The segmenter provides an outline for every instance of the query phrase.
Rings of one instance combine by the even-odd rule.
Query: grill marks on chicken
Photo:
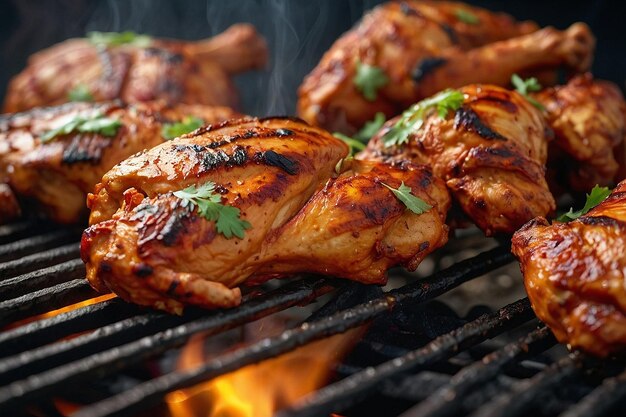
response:
[[[4,112],[18,112],[41,106],[57,105],[68,101],[68,94],[73,88],[80,86],[87,89],[95,101],[104,101],[120,99],[130,103],[149,101],[160,99],[170,104],[180,103],[237,106],[237,93],[230,77],[235,74],[264,66],[267,59],[267,48],[264,40],[251,25],[237,24],[213,38],[196,42],[188,42],[152,39],[150,46],[123,45],[104,47],[94,45],[85,39],[71,39],[35,54],[30,58],[28,67],[10,82],[4,108]]]
[[[208,308],[236,306],[242,300],[238,285],[306,271],[332,274],[365,282],[384,283],[386,268],[400,263],[413,269],[425,255],[445,243],[448,233],[444,221],[450,199],[442,182],[431,175],[427,169],[409,164],[390,168],[379,163],[357,162],[336,178],[332,178],[337,164],[349,152],[346,145],[323,131],[293,119],[272,118],[231,121],[195,132],[127,159],[105,175],[88,202],[91,209],[90,228],[85,231],[81,246],[82,259],[86,262],[88,279],[99,290],[111,289],[126,300],[179,314],[187,304]],[[224,204],[239,208],[241,218],[252,224],[242,239],[228,239],[216,231],[215,224],[183,204],[172,192],[194,185],[198,186],[209,181],[214,182]],[[396,187],[402,182],[412,187],[414,193],[434,207],[419,216],[408,211],[383,184]],[[203,161],[216,159],[234,162],[205,165]]]
[[[575,72],[585,71],[590,67],[594,46],[594,39],[588,27],[579,23],[564,31],[548,28],[539,30],[533,22],[516,22],[512,17],[459,3],[421,0],[387,3],[366,14],[359,24],[340,38],[323,57],[319,64],[305,79],[299,90],[298,112],[301,117],[310,123],[346,133],[353,133],[378,112],[383,112],[389,117],[396,115],[412,104],[445,88],[458,87],[472,83],[487,83],[507,86],[513,73],[527,73],[539,70],[548,75],[551,82],[555,81],[549,70],[564,66]],[[378,67],[390,80],[378,90],[376,100],[369,101],[356,88],[353,81],[360,63]],[[476,18],[476,23],[470,23],[459,17],[459,12]]]
[[[133,105],[123,105],[117,102],[95,103],[71,103],[60,106],[33,110],[0,117],[0,177],[18,196],[34,198],[43,208],[47,215],[56,221],[67,223],[79,221],[85,213],[85,198],[106,172],[120,161],[136,152],[152,147],[162,142],[161,129],[164,123],[178,122],[190,115],[198,117],[208,123],[219,122],[238,114],[228,108],[193,105],[179,105],[175,107],[167,107],[160,103],[144,103]],[[40,140],[46,132],[63,125],[77,117],[90,117],[99,114],[112,119],[118,119],[121,124],[114,136],[108,137],[96,132],[74,132],[60,135],[46,142]],[[12,215],[4,214],[0,220],[8,220],[16,214],[14,209]]]
[[[470,85],[460,89],[465,98],[459,109],[442,118],[434,110],[427,114],[422,127],[408,136],[408,143],[390,146],[385,145],[385,136],[398,119],[391,119],[370,141],[365,151],[356,156],[360,159],[376,159],[386,161],[409,161],[430,166],[435,176],[443,179],[464,212],[488,235],[501,233],[511,234],[527,221],[539,215],[546,215],[555,209],[555,202],[548,189],[545,176],[549,130],[540,112],[518,93],[490,85]]]
[[[538,317],[550,327],[559,341],[603,357],[626,347],[626,233],[626,182],[621,182],[608,198],[588,213],[569,223],[550,223],[541,217],[530,222],[514,235],[512,250],[519,260],[524,277],[524,282],[534,310]]]

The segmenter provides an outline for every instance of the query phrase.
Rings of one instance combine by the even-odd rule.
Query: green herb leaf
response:
[[[77,85],[68,92],[68,99],[73,102],[93,102],[94,98],[87,86],[81,84]]]
[[[87,35],[87,39],[96,46],[102,46],[106,47],[124,45],[131,45],[139,47],[146,47],[150,45],[152,41],[151,36],[137,34],[131,31],[126,31],[122,32],[89,32]]]
[[[44,132],[39,138],[41,142],[46,142],[50,141],[58,136],[69,134],[73,132],[91,132],[100,134],[104,136],[111,137],[116,135],[119,128],[122,125],[120,121],[116,119],[106,117],[99,112],[89,116],[82,116],[78,115],[60,127]]]
[[[166,139],[166,140],[170,140],[195,130],[202,126],[205,122],[201,119],[193,116],[187,116],[181,122],[173,123],[165,123],[162,128],[161,133],[162,137]]]
[[[377,112],[373,120],[366,122],[364,126],[354,136],[355,139],[360,141],[366,143],[380,130],[386,121],[385,114],[381,112]]]
[[[589,194],[586,194],[586,201],[584,207],[580,210],[574,212],[572,208],[567,212],[558,217],[556,221],[563,222],[568,222],[574,220],[587,213],[592,209],[605,200],[610,194],[612,190],[606,187],[599,187],[599,185],[595,185]]]
[[[369,101],[374,101],[377,97],[377,91],[389,83],[389,78],[381,68],[374,66],[357,62],[356,70],[356,74],[353,79],[353,82],[355,86],[362,94],[365,99]]]
[[[357,152],[365,149],[365,144],[358,140],[338,132],[336,132],[332,135],[345,142],[349,147],[349,154],[350,156]]]
[[[511,82],[515,88],[516,91],[522,95],[534,106],[540,110],[545,110],[545,107],[539,102],[530,96],[529,95],[530,92],[536,92],[541,90],[542,86],[535,77],[527,78],[529,79],[524,80],[519,76],[517,74],[513,74],[511,78]]]
[[[398,121],[383,137],[383,143],[385,147],[389,147],[403,144],[408,142],[410,134],[416,132],[423,126],[424,120],[430,111],[435,109],[441,118],[446,118],[449,112],[458,110],[463,103],[464,97],[460,91],[451,89],[447,89],[431,97],[416,103],[404,112]]]
[[[411,188],[407,186],[402,182],[399,188],[395,189],[384,183],[380,183],[387,188],[411,211],[416,214],[421,214],[427,211],[433,207],[427,203],[423,200],[417,197],[410,192],[412,192]]]
[[[479,23],[480,23],[480,19],[474,14],[464,9],[457,9],[455,13],[456,16],[458,20],[464,23],[475,25]]]
[[[216,230],[229,240],[234,236],[240,239],[244,239],[245,230],[251,228],[251,224],[247,221],[240,219],[240,210],[236,207],[225,205],[221,203],[221,196],[215,192],[215,183],[210,181],[201,185],[197,188],[193,185],[184,189],[173,193],[177,197],[183,200],[183,206],[192,208],[197,207],[199,215],[210,221],[214,221],[216,225]]]

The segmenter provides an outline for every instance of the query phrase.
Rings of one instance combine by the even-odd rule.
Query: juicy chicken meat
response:
[[[530,222],[514,235],[511,249],[520,262],[526,288],[534,310],[539,318],[549,326],[559,341],[603,357],[626,347],[626,182],[621,182],[607,199],[588,213],[569,223],[550,223],[541,217]]]
[[[619,88],[611,82],[596,80],[589,73],[574,78],[564,85],[546,89],[532,96],[544,105],[548,122],[555,134],[555,140],[550,144],[548,165],[555,182],[553,188],[558,191],[559,186],[569,191],[586,192],[596,185],[611,186],[624,177],[623,173],[618,174],[619,166],[624,164],[624,152],[623,144],[626,131],[626,104]]]
[[[118,99],[131,103],[158,100],[163,100],[170,104],[186,103],[237,107],[237,93],[230,77],[235,74],[251,69],[263,67],[267,59],[267,48],[264,40],[251,25],[237,23],[221,34],[209,39],[193,42],[153,39],[148,46],[125,44],[107,47],[97,46],[86,39],[71,39],[34,54],[30,59],[27,68],[15,77],[9,85],[4,108],[4,112],[18,112],[41,106],[57,105],[68,101],[68,95],[73,88],[84,87],[97,102]]]
[[[462,210],[486,235],[511,234],[533,217],[550,214],[555,208],[555,203],[545,179],[545,168],[549,136],[549,131],[540,112],[521,95],[516,92],[492,85],[470,85],[459,89],[464,98],[459,108],[442,118],[435,109],[426,113],[423,124],[418,130],[410,132],[407,143],[388,146],[384,138],[398,119],[389,120],[370,141],[366,149],[358,155],[358,159],[376,159],[386,161],[408,161],[429,166],[437,177],[443,179]]]
[[[450,199],[443,183],[434,177],[427,168],[406,164],[392,168],[376,162],[353,162],[340,176],[335,173],[337,165],[348,154],[347,146],[326,132],[295,119],[270,118],[235,120],[197,131],[127,159],[107,173],[87,201],[91,209],[90,226],[83,235],[81,251],[90,284],[102,292],[110,289],[126,300],[180,314],[185,304],[209,308],[237,306],[242,300],[239,285],[306,271],[334,275],[367,283],[384,283],[387,268],[398,264],[413,268],[428,254],[447,241],[447,229],[444,222]],[[221,203],[240,209],[240,217],[252,225],[241,238],[227,238],[216,229],[216,224],[199,215],[195,207],[184,204],[173,192],[210,182],[214,183],[221,196]],[[419,215],[408,210],[383,184],[397,188],[403,183],[432,207]]]
[[[565,67],[574,73],[587,70],[591,63],[595,41],[588,27],[580,22],[563,32],[550,27],[539,30],[537,24],[530,22],[517,22],[510,16],[455,2],[418,0],[387,3],[366,14],[360,23],[340,38],[323,57],[319,64],[305,79],[299,91],[298,113],[305,121],[333,130],[351,134],[377,113],[382,111],[389,117],[396,115],[413,103],[449,87],[459,87],[472,83],[486,83],[507,86],[513,73],[544,75],[548,77],[543,82],[555,83],[554,68]],[[375,100],[368,100],[357,88],[354,81],[359,64],[367,64],[383,71],[388,80],[377,92]]]
[[[189,116],[195,116],[207,123],[216,123],[239,115],[228,107],[196,105],[181,105],[169,107],[161,103],[140,103],[133,105],[123,105],[117,102],[100,103],[69,103],[61,106],[37,109],[26,112],[0,116],[0,201],[2,205],[0,212],[0,224],[19,215],[19,207],[11,190],[20,196],[36,200],[46,214],[56,221],[66,223],[80,221],[86,213],[85,198],[106,172],[119,162],[135,153],[162,143],[161,130],[165,123],[179,122]],[[48,141],[42,141],[42,134],[59,127],[78,117],[89,117],[97,114],[120,121],[121,125],[113,138],[96,133],[84,133],[76,132],[60,135]]]

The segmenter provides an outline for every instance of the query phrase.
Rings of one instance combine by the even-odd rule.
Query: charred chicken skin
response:
[[[123,105],[117,102],[101,103],[69,103],[61,106],[37,109],[26,112],[0,116],[0,199],[2,206],[0,213],[0,222],[5,222],[19,215],[19,207],[15,201],[14,191],[20,197],[33,198],[41,205],[46,215],[58,222],[67,223],[80,221],[86,213],[85,198],[106,172],[116,164],[132,154],[152,147],[163,142],[162,129],[165,123],[179,122],[190,116],[196,117],[204,123],[216,123],[239,115],[229,108],[198,105],[181,105],[169,107],[161,103],[140,103],[133,105]],[[58,136],[46,138],[55,129],[69,125],[80,118],[95,121],[106,119],[120,125],[114,135],[106,136],[98,132],[59,132]]]
[[[626,347],[626,181],[619,184],[608,198],[588,213],[569,223],[550,223],[544,218],[538,218],[528,223],[513,236],[512,250],[520,262],[526,288],[534,310],[539,318],[549,326],[559,341],[603,357]]]
[[[126,300],[180,314],[186,304],[209,308],[237,306],[241,301],[240,284],[307,271],[335,275],[368,283],[384,283],[387,268],[398,264],[413,268],[428,254],[447,241],[447,228],[444,223],[450,200],[444,184],[433,176],[428,169],[407,163],[401,166],[389,167],[377,162],[354,161],[340,176],[334,171],[348,152],[347,146],[326,132],[295,119],[272,118],[234,120],[189,134],[127,159],[107,173],[87,201],[91,209],[90,226],[83,235],[81,253],[87,267],[87,278],[98,291],[112,290]],[[220,233],[217,223],[200,214],[200,207],[186,206],[176,193],[191,186],[202,187],[210,182],[214,184],[219,204],[235,208],[248,227],[239,237]],[[419,214],[409,211],[387,187],[399,188],[403,184],[431,207]]]
[[[620,163],[624,164],[623,147],[624,137],[626,133],[626,104],[619,88],[611,82],[596,80],[589,73],[574,78],[564,85],[546,89],[532,96],[545,106],[545,113],[549,125],[556,135],[549,150],[549,168],[554,174],[556,183],[566,190],[584,193],[597,184],[605,186],[613,186],[616,181],[625,177],[618,174]]]
[[[454,88],[473,83],[486,83],[507,86],[512,74],[546,74],[553,83],[555,76],[549,76],[552,70],[563,66],[573,72],[587,71],[591,63],[595,41],[588,27],[580,22],[563,32],[550,27],[539,30],[537,25],[531,22],[517,22],[510,16],[455,2],[421,0],[385,3],[367,14],[358,25],[340,38],[323,57],[319,64],[305,79],[299,91],[298,113],[305,121],[333,130],[351,134],[378,112],[384,112],[388,117],[395,116],[410,105],[445,88]],[[364,93],[360,82],[370,85],[374,92]]]
[[[237,107],[237,93],[230,79],[232,75],[248,70],[264,66],[267,59],[266,43],[251,25],[237,23],[223,33],[207,40],[192,42],[152,39],[142,44],[125,44],[109,46],[95,44],[86,39],[71,39],[35,54],[30,58],[27,68],[13,79],[9,86],[4,107],[4,112],[18,112],[36,107],[55,105],[69,101],[68,96],[74,88],[84,88],[94,101],[105,101],[119,99],[129,103],[157,100],[163,100],[170,104],[186,103]]]
[[[461,102],[455,111],[448,111],[443,117],[434,109],[425,113],[423,123],[418,129],[408,131],[405,143],[389,144],[388,135],[398,122],[398,118],[390,120],[370,141],[365,151],[356,156],[361,159],[376,159],[386,161],[408,161],[429,166],[435,175],[443,180],[464,212],[486,235],[511,234],[532,218],[550,213],[555,209],[555,202],[548,188],[545,177],[549,131],[541,114],[526,98],[514,91],[491,85],[470,85],[459,89]]]

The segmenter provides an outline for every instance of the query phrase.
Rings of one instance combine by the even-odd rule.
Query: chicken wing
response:
[[[63,223],[78,222],[86,213],[85,198],[106,172],[123,159],[137,152],[154,146],[162,142],[161,131],[165,123],[179,122],[189,116],[196,116],[206,123],[215,123],[239,115],[229,108],[194,105],[165,106],[161,103],[141,103],[134,105],[125,105],[115,102],[100,103],[69,103],[61,106],[37,109],[26,112],[0,116],[0,184],[4,183],[2,201],[16,201],[7,185],[21,197],[35,199],[50,218]],[[114,136],[108,137],[98,133],[71,131],[46,140],[45,135],[54,129],[64,126],[80,117],[89,118],[96,115],[101,115],[118,121],[121,125]],[[2,209],[1,221],[7,221],[16,216],[17,205],[12,205],[10,211],[7,206]]]
[[[87,266],[87,278],[101,292],[110,289],[126,300],[176,313],[189,304],[208,308],[236,306],[241,300],[240,284],[306,271],[334,274],[363,282],[383,283],[388,266],[399,264],[414,268],[420,260],[447,240],[447,229],[444,223],[449,197],[442,182],[432,176],[427,168],[408,165],[387,168],[378,163],[357,162],[335,179],[338,163],[348,154],[347,146],[324,131],[294,119],[272,118],[268,119],[243,119],[200,130],[130,158],[108,172],[88,200],[92,213],[81,243],[81,255]],[[220,232],[218,222],[201,215],[200,209],[184,204],[180,196],[173,193],[191,186],[207,185],[211,181],[218,194],[213,201],[235,209],[249,228],[237,238]],[[413,194],[432,206],[420,215],[408,211],[386,186],[397,188],[403,183],[411,188]]]
[[[555,139],[550,145],[548,167],[553,173],[555,185],[551,188],[585,193],[595,185],[612,186],[618,180],[624,178],[616,178],[619,167],[618,147],[623,143],[626,132],[626,104],[619,88],[611,82],[594,80],[590,73],[573,78],[565,85],[546,89],[532,96],[545,106],[548,123],[555,133]]]
[[[487,235],[502,233],[511,234],[527,221],[539,215],[546,215],[555,209],[555,202],[548,188],[545,177],[549,130],[541,113],[520,94],[493,85],[470,85],[460,89],[462,102],[455,112],[450,111],[442,118],[435,107],[424,115],[423,124],[416,129],[408,132],[406,143],[392,144],[387,140],[388,134],[398,122],[398,118],[390,120],[370,141],[365,151],[356,156],[360,159],[376,159],[386,161],[401,161],[406,160],[431,167],[435,176],[443,179],[464,212]]]
[[[445,88],[462,86],[471,83],[487,83],[507,86],[513,73],[543,73],[564,66],[574,72],[586,71],[591,64],[595,41],[588,27],[580,22],[565,31],[547,28],[541,30],[532,22],[516,22],[508,15],[492,12],[460,3],[422,0],[386,3],[367,14],[358,25],[340,38],[323,57],[319,64],[305,79],[299,90],[298,113],[307,122],[333,130],[351,134],[378,112],[384,112],[388,117],[395,116],[410,105]],[[369,97],[359,90],[358,77],[370,77],[378,89]]]
[[[39,52],[31,57],[27,68],[15,77],[9,85],[4,107],[4,112],[18,112],[41,106],[57,105],[69,101],[68,96],[73,89],[78,87],[86,89],[89,96],[96,101],[121,99],[129,103],[157,100],[163,100],[170,104],[186,103],[237,107],[237,91],[230,79],[233,74],[264,66],[267,59],[267,48],[264,40],[251,25],[239,24],[231,27],[223,33],[211,39],[193,42],[151,39],[148,44],[127,44],[108,46],[98,46],[85,39],[71,39]]]
[[[560,341],[600,356],[605,356],[626,347],[626,182],[621,182],[607,199],[588,213],[569,223],[550,223],[541,217],[528,223],[513,236],[512,250],[520,262],[526,288],[534,310],[539,318],[549,326]]]

